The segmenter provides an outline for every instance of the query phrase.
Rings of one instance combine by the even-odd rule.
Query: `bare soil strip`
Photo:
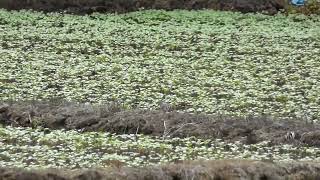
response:
[[[0,4],[0,8],[4,8],[10,10],[30,9],[44,11],[48,12],[55,11],[66,11],[71,13],[82,14],[90,13],[95,12],[117,12],[121,13],[140,10],[141,9],[162,9],[166,10],[183,9],[192,10],[203,9],[226,10],[245,12],[261,12],[263,11],[270,14],[276,14],[279,10],[284,8],[286,4],[286,0],[183,0],[185,1],[177,0],[107,0],[109,1],[101,0],[45,0],[47,1],[39,0],[1,0]]]
[[[164,138],[171,137],[187,137],[194,136],[200,138],[218,138],[228,142],[232,142],[239,141],[246,144],[255,144],[264,141],[271,141],[271,145],[284,144],[289,144],[320,147],[320,125],[300,119],[280,119],[265,117],[240,118],[202,114],[193,114],[174,111],[156,110],[143,110],[139,109],[127,110],[116,104],[95,105],[66,102],[36,102],[7,102],[0,103],[0,124],[6,125],[30,127],[37,127],[39,126],[54,129],[76,129],[84,131],[99,131],[120,134],[143,134],[147,135],[160,136]]]
[[[249,179],[272,180],[280,180],[284,179],[297,180],[305,180],[303,179],[313,180],[320,179],[320,164],[312,163],[285,163],[279,164],[266,162],[250,161],[242,161],[238,160],[230,161],[225,161],[188,162],[151,167],[137,168],[121,167],[116,165],[112,167],[105,169],[77,170],[70,171],[53,169],[47,170],[36,170],[28,171],[20,169],[16,169],[0,168],[0,179],[5,180],[14,179],[18,180],[23,179],[41,180],[44,179],[59,180],[72,179],[76,180],[91,179],[99,180],[102,179],[129,179],[133,180],[138,179],[162,180],[166,179],[171,180],[178,180],[195,179],[204,180],[213,179],[228,180]]]

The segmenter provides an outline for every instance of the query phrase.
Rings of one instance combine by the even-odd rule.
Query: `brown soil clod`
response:
[[[8,110],[9,106],[8,104],[1,104],[0,109],[0,113],[6,112]]]

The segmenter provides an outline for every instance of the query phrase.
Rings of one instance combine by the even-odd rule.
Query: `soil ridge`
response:
[[[160,9],[167,10],[182,9],[191,10],[206,9],[223,10],[238,11],[246,13],[249,12],[264,12],[268,14],[276,14],[279,10],[284,9],[287,1],[285,0],[182,0],[134,0],[107,0],[109,1],[101,0],[45,0],[47,1],[39,0],[1,0],[0,4],[0,8],[11,10],[30,9],[48,12],[57,11],[65,11],[71,13],[82,14],[86,14],[94,12],[115,12],[122,13],[140,10],[143,9]]]
[[[182,162],[175,164],[170,164],[159,166],[145,167],[137,168],[116,166],[116,163],[113,167],[102,169],[76,170],[57,169],[43,170],[31,170],[7,168],[0,168],[0,179],[3,180],[21,179],[43,180],[47,179],[54,180],[74,180],[93,179],[97,180],[104,179],[129,179],[133,180],[146,179],[154,180],[171,179],[179,180],[196,179],[206,180],[213,179],[222,179],[227,180],[231,179],[236,180],[244,179],[277,180],[287,179],[300,180],[315,180],[320,179],[320,164],[318,163],[299,162],[291,163],[276,163],[256,161],[234,160],[221,160],[217,161],[196,161]]]
[[[35,102],[0,102],[0,124],[14,126],[35,127],[42,127],[54,129],[75,129],[83,131],[97,131],[114,133],[119,134],[134,134],[136,133],[155,136],[159,136],[164,138],[175,137],[188,137],[192,136],[205,139],[218,138],[228,142],[232,142],[239,141],[246,144],[255,144],[264,141],[270,141],[271,145],[288,144],[320,147],[320,124],[306,121],[301,119],[280,119],[268,117],[256,117],[240,118],[234,117],[203,114],[193,114],[172,110],[168,111],[160,109],[156,110],[130,109],[126,109],[115,103],[96,105],[85,103],[33,101]]]

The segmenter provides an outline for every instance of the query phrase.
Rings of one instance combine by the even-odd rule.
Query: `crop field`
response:
[[[12,11],[0,10],[0,126],[0,166],[30,168],[63,168],[70,169],[117,166],[140,167],[192,160],[213,160],[236,159],[259,160],[270,162],[320,162],[319,136],[320,128],[318,121],[320,117],[320,16],[291,15],[287,16],[279,14],[274,16],[205,10],[197,11],[178,10],[169,12],[158,10],[139,11],[125,14],[94,14],[82,16],[58,13],[46,13],[27,11]],[[226,124],[228,132],[221,130],[215,135],[203,131],[201,136],[191,136],[181,133],[185,124],[204,128],[211,118],[199,118],[199,114],[237,118],[243,118],[240,126]],[[52,105],[52,111],[40,109],[45,105],[30,105],[27,113],[22,113],[21,106],[9,104],[14,100],[18,102],[56,100],[60,99],[82,103],[86,113],[72,113],[69,106],[58,108]],[[253,128],[261,128],[253,132],[260,136],[254,142],[248,143],[235,138],[249,132],[238,129],[245,129],[248,117],[263,117],[278,119],[275,123],[265,122],[271,129],[264,129],[257,119]],[[121,105],[122,110],[116,110],[110,115],[101,115],[88,104],[101,105],[113,102]],[[177,127],[171,137],[155,133],[157,129],[166,130],[188,118],[200,119],[204,125],[196,124],[196,119]],[[148,118],[155,123],[153,130],[147,129],[138,123]],[[128,124],[108,131],[117,119]],[[285,130],[293,130],[292,141],[287,144],[284,138],[289,137]],[[136,122],[128,120],[129,116],[137,117]],[[164,117],[172,117],[169,126]],[[55,124],[58,120],[64,121],[59,126]],[[57,120],[50,124],[49,118]],[[104,125],[101,129],[93,125]],[[281,123],[280,119],[286,119],[285,123]],[[143,116],[146,111],[152,114]],[[174,118],[182,120],[175,123]],[[306,140],[307,134],[312,140]],[[75,124],[77,117],[80,123]],[[293,126],[288,125],[291,119]]]
[[[320,58],[319,54],[320,20],[318,16],[312,17],[296,16],[292,17],[259,15],[208,11],[175,11],[171,12],[155,11],[136,12],[122,15],[108,15],[96,14],[88,16],[79,16],[55,14],[46,14],[27,12],[7,12],[2,10],[0,15],[1,45],[0,56],[1,100],[14,99],[18,100],[35,99],[61,98],[86,102],[104,102],[117,101],[130,107],[149,108],[158,107],[160,102],[165,102],[185,111],[241,115],[268,115],[284,117],[307,117],[317,119],[320,115]]]
[[[272,146],[267,142],[262,142],[258,144],[246,145],[239,142],[231,143],[225,143],[221,139],[209,140],[211,139],[204,140],[193,137],[164,139],[157,137],[151,137],[132,134],[118,135],[107,133],[98,133],[94,132],[86,133],[80,133],[76,131],[52,131],[48,129],[36,130],[29,128],[9,128],[0,128],[1,141],[0,154],[1,166],[11,167],[40,168],[63,168],[72,169],[79,168],[106,167],[115,165],[122,166],[137,167],[162,164],[172,162],[180,162],[186,160],[210,160],[233,159],[262,160],[280,162],[291,162],[296,160],[303,161],[320,161],[320,149],[315,147],[295,147],[292,145],[284,145]]]

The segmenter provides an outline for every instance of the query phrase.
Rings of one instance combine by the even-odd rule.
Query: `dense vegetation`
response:
[[[175,109],[188,112],[199,112],[240,116],[259,115],[304,118],[316,121],[320,118],[320,20],[319,16],[285,15],[268,16],[259,14],[245,14],[204,10],[200,11],[144,11],[125,14],[94,14],[82,16],[24,11],[0,11],[0,100],[44,100],[54,98],[96,103],[117,101],[127,108],[144,108],[153,109],[164,103],[170,104]],[[116,163],[138,166],[190,159],[208,159],[241,158],[275,161],[308,160],[318,160],[320,150],[314,147],[276,146],[269,147],[268,141],[253,145],[237,143],[228,144],[219,140],[210,140],[191,138],[181,139],[177,138],[165,139],[140,135],[118,135],[106,133],[80,133],[72,131],[3,127],[0,131],[0,166],[40,167],[66,167],[73,168],[82,167],[105,166]]]
[[[123,135],[118,135],[107,133],[98,133],[94,132],[86,133],[80,133],[76,131],[66,131],[43,129],[36,130],[29,128],[0,128],[0,166],[10,167],[45,168],[54,167],[70,169],[115,166],[142,166],[155,165],[161,163],[177,162],[185,160],[248,159],[281,162],[291,162],[296,160],[303,161],[320,161],[320,149],[312,147],[296,147],[292,145],[286,145],[270,146],[269,142],[262,142],[258,144],[246,145],[239,142],[231,143],[224,142],[220,139],[212,139],[202,140],[194,137],[162,139],[161,137],[151,137],[140,135],[131,134]]]
[[[181,110],[238,115],[259,114],[287,117],[306,117],[316,119],[320,117],[320,80],[319,59],[320,21],[319,17],[289,16],[278,15],[273,17],[262,15],[207,11],[175,11],[171,12],[157,11],[146,11],[120,15],[110,14],[95,14],[88,16],[81,16],[27,12],[9,12],[2,10],[0,14],[1,34],[0,64],[0,96],[1,100],[44,99],[56,97],[75,100],[94,102],[119,101],[129,107],[153,108],[158,106],[160,102],[166,102]]]

